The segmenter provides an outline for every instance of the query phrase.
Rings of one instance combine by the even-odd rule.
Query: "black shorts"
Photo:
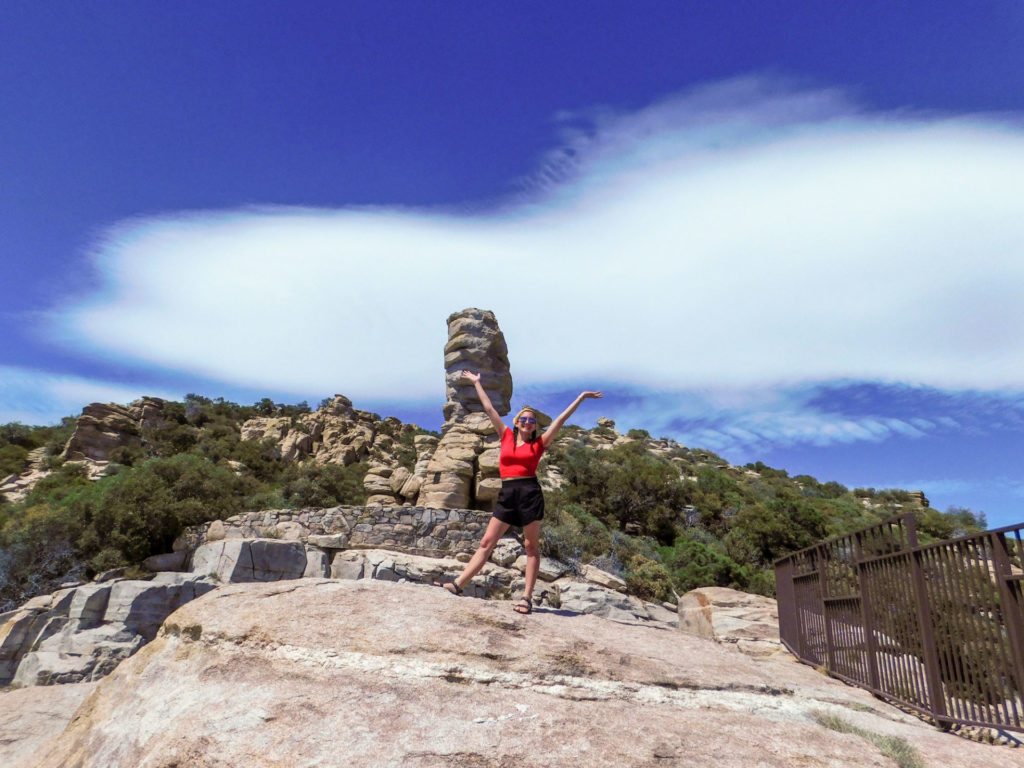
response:
[[[539,483],[535,477],[503,479],[501,489],[498,496],[494,517],[505,523],[522,528],[531,523],[543,519],[544,513],[544,502],[543,493]]]

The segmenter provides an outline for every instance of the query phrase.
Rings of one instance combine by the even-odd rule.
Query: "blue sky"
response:
[[[575,421],[587,427],[600,415],[720,453],[735,464],[757,461],[853,486],[921,488],[940,510],[954,504],[985,512],[992,526],[1024,521],[1020,460],[1024,404],[1024,195],[1024,1],[878,3],[718,2],[16,2],[0,5],[0,422],[51,423],[94,400],[126,402],[142,394],[312,402],[341,391],[362,407],[437,428],[444,389],[441,353],[447,314],[472,305],[494,310],[507,337],[518,401],[556,411],[581,388],[603,387],[607,399],[582,408]]]

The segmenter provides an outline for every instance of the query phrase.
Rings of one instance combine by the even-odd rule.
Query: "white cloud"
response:
[[[772,384],[849,379],[905,382],[948,388],[1019,387],[1024,381],[1024,336],[1024,200],[1018,192],[1024,173],[1024,131],[1016,123],[979,116],[954,118],[860,112],[834,91],[798,91],[750,78],[703,89],[636,112],[566,118],[567,145],[545,159],[529,200],[482,215],[396,210],[259,209],[181,214],[123,223],[96,246],[96,261],[105,282],[104,292],[55,314],[55,326],[65,342],[126,359],[275,391],[341,391],[356,399],[414,398],[439,392],[446,315],[470,305],[493,309],[506,334],[516,382],[537,384],[593,377],[675,389],[723,388],[735,391]],[[797,414],[777,414],[772,425],[736,424],[757,435],[756,426],[793,439],[876,439],[881,435],[923,428],[910,422],[811,420]]]
[[[128,403],[144,395],[160,396],[169,399],[180,399],[181,396],[154,391],[153,387],[124,385],[69,375],[48,373],[27,368],[0,365],[0,423],[17,422],[32,425],[46,425],[59,423],[62,417],[78,415],[85,404],[96,402]]]

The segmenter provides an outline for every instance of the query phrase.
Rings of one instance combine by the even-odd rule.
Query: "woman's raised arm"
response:
[[[545,449],[550,445],[565,422],[575,411],[584,400],[593,398],[595,399],[604,397],[601,391],[584,391],[554,420],[549,428],[542,434],[541,439]]]
[[[495,429],[499,436],[503,435],[506,426],[502,421],[500,416],[495,409],[481,383],[481,378],[480,374],[469,370],[463,370],[462,377],[471,381],[474,385],[478,396],[485,411],[489,417]]]

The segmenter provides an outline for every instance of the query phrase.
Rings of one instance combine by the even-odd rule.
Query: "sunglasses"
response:
[[[524,417],[520,417],[519,420],[520,423],[529,424],[536,424],[536,418]]]

